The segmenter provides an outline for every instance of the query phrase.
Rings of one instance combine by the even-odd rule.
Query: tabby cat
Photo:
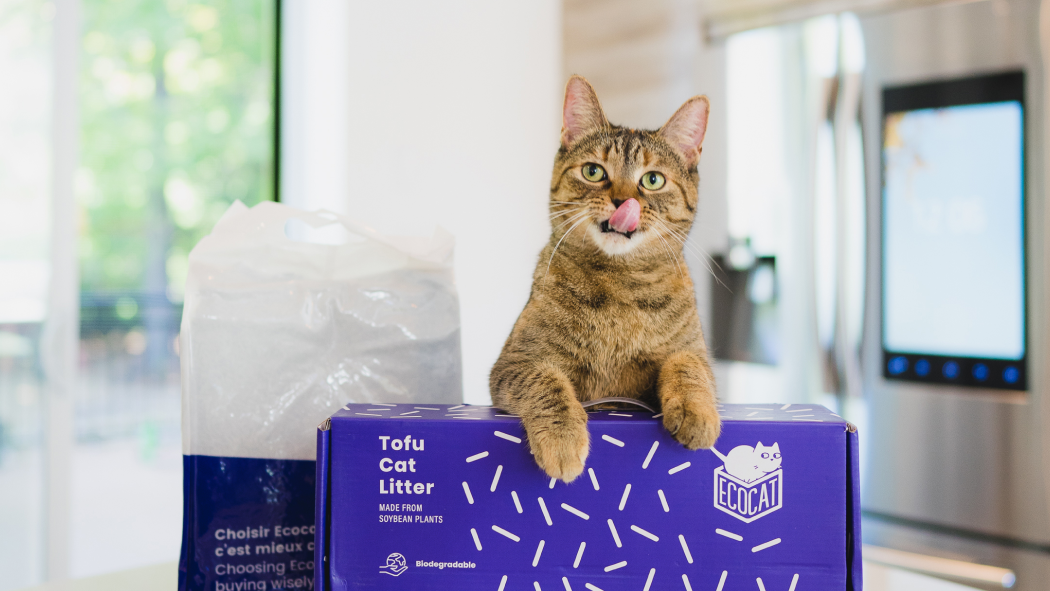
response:
[[[531,295],[490,374],[490,392],[496,406],[521,417],[536,462],[549,475],[569,483],[582,473],[589,449],[587,416],[580,402],[614,395],[640,399],[662,408],[664,427],[688,449],[712,447],[721,431],[713,377],[682,249],[697,209],[698,162],[708,119],[709,101],[702,95],[688,100],[659,131],[638,130],[609,124],[590,83],[576,75],[566,85],[560,148],[556,156],[550,191],[552,231],[533,276]]]

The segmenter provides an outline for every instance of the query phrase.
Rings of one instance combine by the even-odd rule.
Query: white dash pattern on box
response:
[[[668,470],[668,474],[671,475],[675,474],[690,467],[692,463],[687,461],[672,468]]]
[[[545,520],[548,526],[553,526],[552,520],[545,503],[543,497],[538,497],[538,502],[540,506]]]
[[[558,478],[549,478],[547,483],[551,491],[544,497],[536,496],[543,490],[543,472],[537,474],[538,482],[526,485],[518,485],[518,474],[507,473],[509,480],[500,477],[504,467],[508,467],[514,462],[509,458],[521,454],[528,459],[529,446],[524,443],[526,435],[522,433],[515,434],[491,429],[486,432],[499,439],[521,446],[516,448],[509,447],[502,443],[480,444],[484,448],[492,448],[466,457],[467,466],[459,465],[469,470],[469,482],[475,482],[474,487],[484,486],[484,480],[491,479],[490,492],[498,492],[498,486],[502,480],[504,488],[500,495],[510,494],[515,514],[506,503],[506,497],[496,495],[489,503],[498,503],[505,518],[496,517],[488,522],[498,521],[516,531],[520,531],[520,536],[498,525],[492,525],[492,531],[515,542],[520,542],[521,566],[538,567],[546,555],[545,568],[550,568],[552,564],[562,563],[566,567],[572,561],[574,577],[571,581],[567,576],[543,578],[537,570],[533,577],[521,576],[525,571],[516,571],[515,581],[509,581],[506,575],[500,584],[507,591],[520,590],[528,586],[528,578],[535,578],[534,587],[538,589],[542,585],[548,589],[557,588],[559,577],[566,591],[584,587],[590,591],[599,590],[593,583],[587,581],[587,572],[617,573],[608,576],[631,577],[636,590],[649,591],[666,588],[671,589],[683,589],[673,580],[682,577],[682,586],[691,591],[691,581],[682,571],[694,572],[680,567],[666,572],[660,565],[640,563],[635,552],[645,547],[659,551],[661,543],[673,545],[677,540],[683,554],[678,555],[671,549],[679,564],[687,563],[695,568],[697,560],[691,553],[690,543],[684,533],[690,533],[691,544],[705,543],[711,533],[693,532],[687,528],[678,528],[681,534],[665,530],[656,522],[651,523],[649,517],[662,521],[681,519],[670,516],[669,495],[676,499],[676,511],[680,511],[693,500],[690,494],[681,492],[674,486],[687,486],[694,475],[708,474],[707,457],[683,457],[674,449],[661,449],[660,442],[651,440],[648,449],[644,444],[645,439],[639,440],[619,435],[591,433],[595,436],[619,449],[607,448],[599,444],[591,449],[592,454],[597,453],[606,456],[603,461],[584,466],[587,476],[579,479],[574,483],[566,483],[565,490],[557,486]],[[629,550],[624,553],[609,555],[602,548],[608,548],[607,541],[591,539],[586,535],[571,536],[577,538],[561,541],[553,537],[551,552],[546,552],[545,539],[563,530],[553,528],[553,515],[549,510],[547,500],[584,521],[593,516],[599,521],[606,516],[610,534],[617,548]],[[796,405],[783,405],[778,404],[767,407],[749,407],[742,412],[738,409],[732,412],[724,411],[734,420],[759,420],[797,421],[823,416],[804,412],[811,409]],[[730,544],[744,554],[758,553],[783,543],[780,538],[767,541],[757,539],[753,532],[749,535],[748,544],[743,544],[745,536],[723,529],[712,528],[719,538],[728,538],[720,544]],[[541,531],[532,513],[522,522],[512,521],[515,515],[523,515],[525,506],[516,491],[507,489],[508,486],[525,486],[537,501],[545,523],[553,529]],[[494,552],[499,552],[499,537],[486,536],[483,523],[475,526],[480,529],[468,528],[477,551],[481,552],[483,545],[487,550],[478,556],[490,555]],[[723,591],[728,582],[728,570],[712,570],[710,579],[698,580],[698,591]],[[650,465],[655,465],[656,474],[647,474],[654,482],[647,482],[647,478],[627,476],[629,472],[638,470],[638,464],[632,464],[639,458],[644,458],[640,469],[647,470]],[[558,528],[568,528],[565,532],[580,532],[589,531],[562,516]],[[629,533],[622,540],[614,520],[608,515],[617,515],[621,521],[620,528],[625,524],[640,538],[631,537]],[[747,575],[735,572],[734,577],[738,584],[750,580],[753,590],[756,583],[763,584],[754,578],[758,573]],[[469,503],[474,504],[472,490],[465,480],[463,487]],[[783,587],[776,583],[769,591],[788,590],[785,580]],[[691,470],[692,464],[691,459],[699,459],[698,469],[700,473]],[[762,555],[772,559],[778,555],[776,549]],[[798,580],[797,573],[789,591],[796,591]],[[403,404],[393,410],[394,414],[407,410]],[[624,414],[624,418],[643,418],[647,416]],[[487,497],[481,493],[477,502],[484,504]],[[628,553],[635,557],[630,560],[632,564],[628,568],[626,557]],[[533,556],[528,558],[527,551],[531,544],[534,550]],[[563,494],[567,495],[572,504],[562,502]],[[661,570],[661,578],[658,582],[655,577],[657,569]],[[610,457],[618,459],[610,464],[604,463]],[[489,584],[496,584],[495,577],[499,574],[493,573],[493,578]],[[628,442],[632,444],[633,451],[625,449]],[[582,563],[585,553],[589,559],[587,564]],[[775,419],[762,418],[771,414],[776,415]],[[688,474],[673,476],[688,469]],[[592,492],[586,490],[587,483],[591,484]],[[372,412],[383,413],[386,409],[377,409]],[[497,464],[497,468],[490,468],[493,460]],[[525,523],[526,531],[522,531],[520,523]],[[613,505],[617,506],[618,512],[611,511]],[[426,407],[415,407],[420,410],[431,410]],[[491,456],[492,461],[479,462]],[[647,518],[642,511],[652,512]],[[657,450],[661,452],[661,458],[656,458]],[[573,545],[577,546],[575,553],[571,549]],[[598,477],[597,472],[602,472],[602,478]],[[617,499],[617,487],[621,491]],[[657,499],[651,496],[655,490]],[[741,542],[737,546],[730,541]],[[588,545],[592,546],[591,551],[587,552]],[[463,409],[457,412],[464,413],[468,409]],[[633,487],[636,482],[641,488]],[[621,457],[625,452],[630,456]],[[630,500],[631,508],[626,507]],[[657,545],[649,546],[650,541]],[[787,410],[792,414],[783,414]],[[480,416],[472,412],[473,417]],[[704,562],[701,555],[699,562]],[[658,502],[660,509],[655,508]]]
[[[659,445],[659,441],[654,441],[642,465],[642,469],[647,469]]]
[[[626,505],[627,500],[631,490],[632,485],[629,483],[626,485],[619,504],[618,509],[619,511],[623,511]]]
[[[572,506],[565,503],[561,503],[561,508],[585,520],[589,520],[589,515]]]
[[[678,537],[685,556],[689,564],[693,564],[693,558],[687,543],[684,537],[681,533]]]
[[[537,547],[532,564],[533,568],[534,567],[538,566],[545,544],[545,540],[541,539]]]
[[[514,443],[520,444],[522,440],[518,437],[496,430],[498,431],[494,431],[494,435],[498,437]]]
[[[738,541],[743,541],[743,537],[739,535],[720,528],[716,528],[715,531],[718,534],[731,539]]]
[[[520,542],[520,537],[496,525],[492,525],[492,530],[510,539],[515,542]]]
[[[631,530],[655,542],[659,542],[659,537],[654,534],[635,525],[631,525]]]
[[[490,488],[490,492],[495,492],[503,469],[503,464],[497,466]]]
[[[622,543],[614,523],[612,519],[608,519],[607,522],[613,538],[617,548],[622,548]]]
[[[781,543],[781,538],[777,538],[751,548],[753,553],[761,551]]]

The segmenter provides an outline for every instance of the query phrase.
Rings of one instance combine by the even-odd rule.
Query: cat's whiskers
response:
[[[580,219],[581,217],[585,217],[589,215],[589,211],[585,210],[575,215],[564,221],[558,226],[554,230],[555,232],[565,226],[575,221]]]
[[[549,274],[550,267],[554,257],[560,245],[571,232],[577,228],[580,224],[584,222],[587,218],[586,217],[576,222],[562,237],[558,242],[549,259],[547,269],[544,276],[544,282]]]
[[[688,241],[688,236],[684,233],[668,226],[665,226],[669,232],[676,236],[683,245],[691,250],[698,258],[705,259],[705,258],[720,271],[723,271],[721,267],[717,262],[703,247],[696,243]]]
[[[683,254],[689,253],[696,257],[707,272],[712,275],[716,282],[722,284],[722,282],[714,272],[712,265],[704,255],[696,251],[694,247],[691,244],[681,237],[674,234],[668,234],[671,239],[682,248]]]
[[[652,220],[653,223],[659,225],[660,228],[664,230],[668,237],[673,239],[675,243],[684,249],[686,246],[686,242],[684,242],[681,234],[671,227],[666,222],[654,217]]]
[[[710,272],[712,269],[710,263],[714,263],[713,259],[709,262],[705,254],[698,251],[696,246],[688,241],[687,237],[671,228],[667,228],[670,237],[678,244],[682,247],[683,253],[688,253],[693,255],[700,259]]]
[[[569,214],[572,214],[580,211],[586,209],[585,205],[577,208],[569,208],[563,209],[551,214],[548,218],[552,221],[558,217]]]
[[[684,278],[685,274],[680,264],[677,256],[675,256],[674,252],[665,238],[659,232],[654,232],[656,236],[660,239],[663,244],[663,246],[668,255],[672,260],[677,268],[680,275]]]
[[[653,218],[652,221],[659,225],[662,229],[684,249],[690,249],[690,252],[697,256],[707,272],[715,279],[715,281],[727,289],[729,289],[719,278],[712,267],[711,263],[718,265],[705,251],[703,254],[695,250],[696,246],[688,241],[687,236],[675,230],[659,219]]]
[[[661,240],[667,252],[674,262],[680,274],[684,277],[687,275],[687,271],[683,270],[679,259],[682,258],[681,253],[675,253],[674,248],[670,246],[670,244],[666,238],[659,232],[654,231],[653,233]],[[660,223],[660,221],[653,217],[651,221]]]

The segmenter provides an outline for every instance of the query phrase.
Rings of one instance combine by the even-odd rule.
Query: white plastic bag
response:
[[[249,209],[237,201],[190,254],[181,337],[184,454],[249,458],[313,460],[315,456],[315,429],[318,424],[347,402],[461,402],[462,396],[459,308],[452,268],[453,237],[439,228],[430,239],[388,237],[331,212],[308,213],[267,201]],[[339,222],[360,240],[338,245],[297,242],[286,237],[286,223],[294,217],[316,228]]]

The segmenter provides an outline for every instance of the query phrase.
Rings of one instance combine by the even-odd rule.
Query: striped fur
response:
[[[556,156],[550,191],[552,232],[534,273],[530,297],[489,376],[494,404],[521,417],[537,462],[550,476],[570,482],[582,473],[589,447],[586,414],[579,402],[609,396],[634,397],[662,407],[664,426],[688,449],[712,447],[720,432],[713,378],[695,304],[693,287],[683,255],[683,243],[692,225],[697,206],[697,163],[707,119],[707,98],[697,96],[686,103],[660,131],[637,130],[608,124],[591,86],[580,77],[572,77],[567,88],[562,145]],[[641,204],[641,222],[630,237],[601,229],[620,203],[633,197]],[[662,172],[667,181],[659,191],[647,191],[638,180],[648,171]],[[600,164],[609,177],[601,182],[586,181],[580,170],[586,163]]]

